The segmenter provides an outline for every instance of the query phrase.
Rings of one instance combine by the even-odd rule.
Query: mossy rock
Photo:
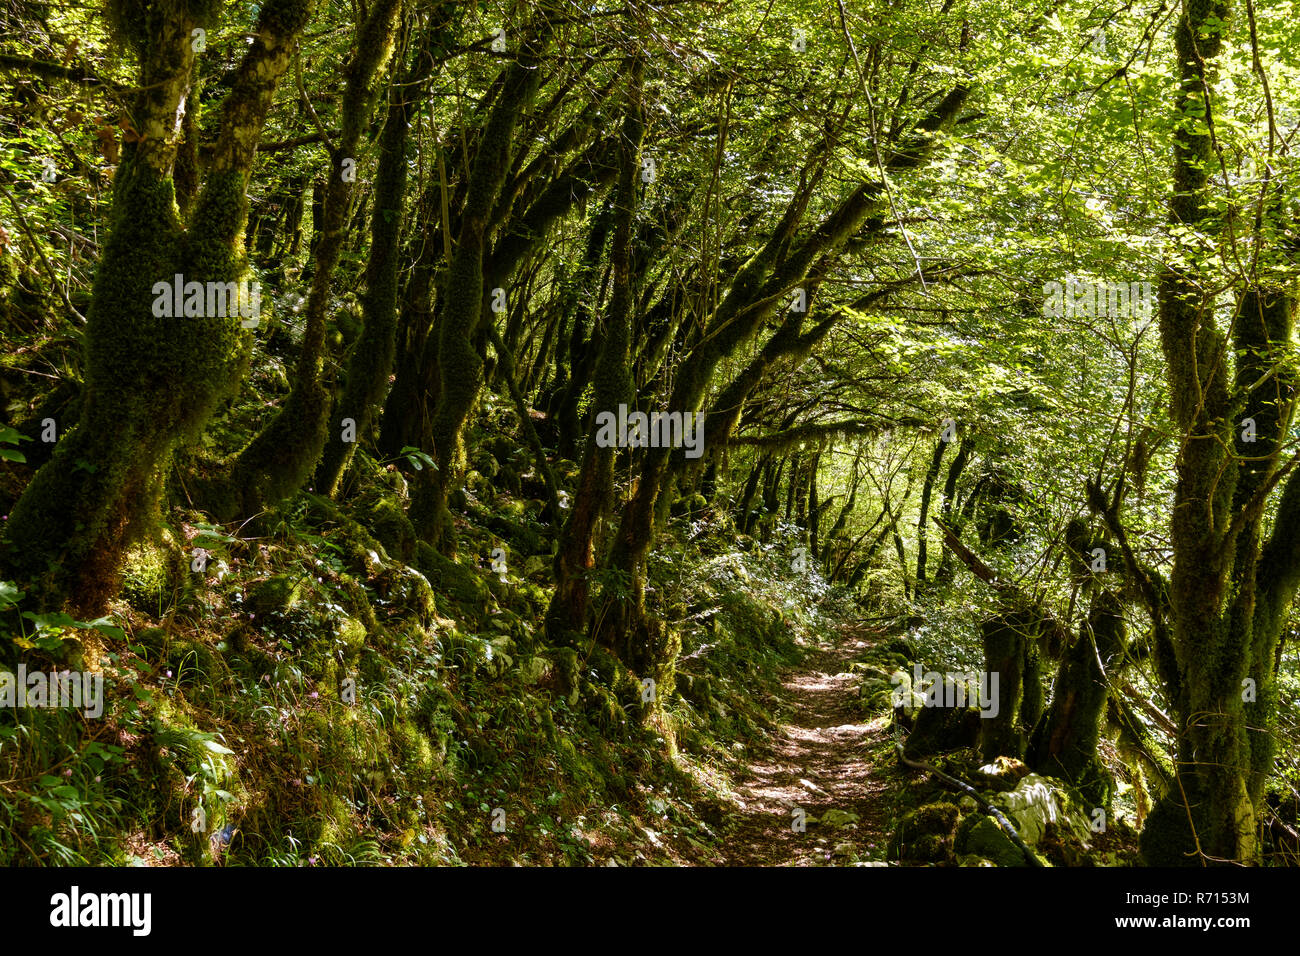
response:
[[[177,684],[185,686],[204,686],[212,683],[228,671],[223,658],[211,647],[201,641],[173,639],[168,642],[163,654],[163,658],[166,668],[172,671],[173,677]]]
[[[582,698],[583,709],[591,718],[593,722],[603,733],[615,733],[625,728],[627,723],[626,713],[616,697],[609,689],[589,681],[583,681]]]
[[[505,635],[486,640],[488,648],[486,672],[493,678],[500,678],[513,666],[515,646],[512,640]]]
[[[383,546],[387,554],[408,563],[414,559],[417,541],[417,535],[411,522],[400,505],[390,498],[380,497],[362,506],[360,518],[364,525]]]
[[[977,784],[982,789],[992,790],[1000,792],[1014,790],[1021,779],[1029,774],[1029,768],[1020,760],[1000,755],[991,763],[981,766],[977,772],[978,776]]]
[[[1014,790],[994,794],[989,799],[1012,823],[1023,841],[1031,847],[1036,847],[1049,826],[1055,825],[1062,834],[1073,834],[1078,841],[1086,842],[1091,834],[1088,817],[1062,781],[1036,774],[1030,774],[1020,780]]]
[[[425,575],[409,567],[394,564],[386,567],[376,576],[373,583],[378,594],[380,607],[399,620],[413,620],[421,624],[427,624],[436,613],[434,591]]]
[[[415,724],[408,720],[401,720],[388,729],[391,750],[400,769],[414,781],[421,782],[431,778],[440,762],[436,752],[429,739]]]
[[[253,585],[246,598],[245,606],[256,615],[283,614],[297,605],[302,595],[302,577],[285,574],[277,574]]]
[[[466,674],[474,674],[491,669],[493,651],[490,644],[480,637],[464,634],[456,629],[443,635],[442,645],[443,649],[443,661],[447,666],[456,668]]]
[[[911,640],[905,637],[896,637],[883,645],[880,650],[883,654],[896,655],[909,664],[917,659],[916,650]]]
[[[534,656],[521,659],[519,668],[520,678],[525,685],[533,686],[542,682],[554,672],[554,666],[552,662],[541,656]]]
[[[711,709],[713,702],[713,691],[712,682],[707,675],[692,675],[678,672],[676,679],[677,690],[681,697],[703,712],[707,712]]]
[[[480,613],[492,600],[492,591],[476,571],[446,557],[424,541],[417,544],[416,566],[434,588],[450,597],[454,602]]]
[[[320,495],[306,494],[302,496],[308,505],[307,515],[323,524],[333,523],[337,526],[324,533],[342,552],[345,565],[352,573],[369,579],[391,560],[384,546],[359,522],[343,513],[334,502]]]
[[[342,646],[344,661],[350,662],[358,658],[366,644],[368,633],[365,623],[350,617],[343,617],[337,621],[336,630],[336,639]]]
[[[887,849],[887,858],[892,861],[901,861],[923,863],[953,863],[955,837],[961,812],[957,805],[947,802],[938,802],[925,805],[910,812],[903,817],[890,840]]]
[[[370,597],[364,585],[351,575],[344,574],[338,580],[338,602],[350,616],[355,617],[363,623],[368,630],[377,630],[377,621]]]
[[[1025,867],[1029,865],[1023,852],[992,817],[985,815],[972,815],[963,820],[957,830],[955,843],[957,852],[963,856],[972,855],[991,861],[995,866],[1010,867]]]
[[[466,489],[480,502],[491,501],[495,493],[493,488],[486,478],[476,472],[470,471],[465,478]]]
[[[550,554],[550,542],[542,531],[529,521],[534,517],[530,512],[534,509],[534,503],[513,499],[504,505],[500,511],[479,507],[472,509],[471,515],[478,524],[503,538],[513,550],[523,555]],[[540,511],[542,504],[537,501],[535,510]]]
[[[501,469],[496,459],[487,451],[481,451],[472,459],[471,468],[480,475],[487,479],[495,478]]]

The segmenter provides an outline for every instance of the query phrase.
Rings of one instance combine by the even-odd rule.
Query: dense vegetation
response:
[[[1295,344],[1300,197],[1292,143],[1300,126],[1300,28],[1294,2],[1008,3],[1004,0],[671,0],[581,4],[568,0],[108,0],[104,5],[6,0],[0,8],[0,514],[0,671],[102,674],[102,707],[0,706],[0,864],[890,862],[978,865],[1291,864],[1300,852],[1295,592],[1300,583],[1300,361]],[[784,767],[782,796],[754,784],[758,756]],[[791,752],[791,725],[825,744]]]

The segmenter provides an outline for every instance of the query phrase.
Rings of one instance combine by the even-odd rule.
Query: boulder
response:
[[[949,802],[938,802],[928,804],[909,812],[903,817],[890,840],[887,849],[887,859],[891,860],[924,863],[951,863],[954,857],[954,839],[961,813],[957,806]]]
[[[297,604],[301,596],[301,577],[285,574],[278,574],[252,585],[245,602],[248,609],[260,617],[270,614],[283,614]]]
[[[1000,755],[992,762],[977,769],[977,786],[998,791],[1014,791],[1020,780],[1030,774],[1029,768],[1020,760]]]
[[[1081,809],[1074,806],[1068,791],[1060,781],[1035,774],[1029,774],[1019,781],[1014,790],[994,795],[989,802],[1000,810],[1011,821],[1023,841],[1032,848],[1038,844],[1049,825],[1054,825],[1063,835],[1067,833],[1086,842],[1091,832],[1088,818]]]

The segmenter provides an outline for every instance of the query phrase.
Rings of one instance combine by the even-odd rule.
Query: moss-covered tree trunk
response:
[[[1101,725],[1110,693],[1111,670],[1125,650],[1125,628],[1122,605],[1114,592],[1102,589],[1094,600],[1087,619],[1072,646],[1066,652],[1055,680],[1051,705],[1033,730],[1026,756],[1028,765],[1041,773],[1059,777],[1077,786],[1091,807],[1109,808],[1113,784],[1097,752]]]
[[[981,725],[981,749],[983,758],[989,762],[1003,755],[1018,758],[1024,757],[1030,733],[1042,714],[1041,656],[1039,646],[1043,628],[1042,616],[1036,611],[1009,610],[982,624],[986,674],[998,676],[997,713],[984,719]]]
[[[314,253],[314,271],[305,310],[305,332],[296,367],[293,388],[278,413],[230,464],[230,491],[214,497],[209,504],[223,517],[254,513],[268,503],[276,503],[303,487],[324,451],[331,397],[321,382],[329,305],[334,273],[343,248],[348,211],[354,189],[362,135],[371,118],[376,98],[375,83],[390,56],[400,18],[402,0],[376,0],[358,31],[356,50],[345,71],[346,85],[340,112],[340,135],[332,150],[330,170]]]
[[[411,61],[400,81],[390,83],[387,115],[381,135],[370,226],[371,238],[365,276],[366,288],[361,300],[363,327],[351,353],[344,390],[333,415],[315,480],[316,491],[333,496],[359,441],[366,435],[385,394],[395,357],[398,309],[401,237],[407,186],[409,132],[417,91],[452,41],[451,27],[458,5],[443,2],[433,10],[433,20],[421,28],[419,40],[412,44]]]
[[[593,410],[617,413],[620,405],[633,401],[630,361],[633,304],[631,247],[641,146],[645,127],[641,97],[642,61],[637,59],[630,72],[628,103],[619,144],[619,176],[613,204],[614,233],[611,254],[613,281],[611,299],[605,315],[605,333],[594,377]],[[554,563],[556,586],[546,616],[547,636],[554,643],[562,642],[568,633],[583,629],[589,604],[590,573],[594,565],[593,540],[597,521],[608,505],[614,479],[614,461],[619,449],[612,445],[603,446],[596,441],[598,430],[594,417],[585,446],[571,512],[560,535]]]
[[[472,166],[457,241],[448,272],[438,334],[439,394],[430,429],[438,471],[419,484],[410,514],[419,534],[450,557],[455,554],[456,542],[446,498],[463,477],[465,465],[463,430],[483,382],[483,363],[475,344],[485,299],[492,291],[484,288],[484,261],[489,232],[507,176],[520,114],[532,104],[544,76],[538,60],[553,28],[550,20],[544,17],[507,72],[482,133]]]
[[[27,578],[43,577],[51,602],[62,600],[85,613],[95,612],[118,588],[123,550],[154,521],[173,451],[179,442],[196,436],[221,401],[235,391],[249,359],[250,334],[241,328],[241,314],[166,317],[155,314],[155,283],[171,283],[178,273],[187,281],[235,283],[245,276],[243,235],[247,214],[246,190],[258,140],[278,82],[290,63],[293,47],[311,15],[311,0],[270,0],[261,9],[255,36],[238,69],[232,89],[221,107],[218,140],[187,223],[180,219],[173,180],[176,152],[175,131],[183,128],[196,53],[192,30],[212,25],[184,2],[152,2],[131,10],[121,25],[140,58],[140,90],[132,111],[140,140],[126,144],[115,179],[110,226],[95,281],[86,332],[86,385],[79,423],[59,441],[52,459],[39,471],[8,518],[4,560],[9,572]]]
[[[1280,252],[1262,239],[1260,266],[1239,293],[1232,340],[1220,327],[1213,290],[1222,280],[1206,265],[1175,265],[1162,274],[1159,292],[1160,327],[1174,424],[1181,433],[1171,531],[1174,560],[1168,588],[1168,612],[1175,663],[1163,669],[1177,724],[1177,784],[1153,810],[1142,833],[1143,856],[1152,864],[1248,863],[1258,859],[1257,831],[1265,780],[1271,768],[1278,650],[1283,619],[1300,579],[1300,486],[1293,472],[1286,480],[1271,531],[1265,538],[1263,520],[1268,494],[1280,477],[1280,452],[1294,412],[1296,382],[1291,342],[1294,320],[1294,281]],[[1213,69],[1222,52],[1230,5],[1216,0],[1197,0],[1186,5],[1175,34],[1179,73],[1170,222],[1181,233],[1195,229],[1208,244],[1217,238],[1222,226],[1210,212],[1209,174],[1217,163],[1208,117],[1213,114]],[[1284,214],[1270,203],[1254,225],[1264,235],[1286,234],[1265,220]]]

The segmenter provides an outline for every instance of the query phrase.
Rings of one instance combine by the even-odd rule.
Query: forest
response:
[[[0,866],[1290,867],[1300,862],[1300,354],[1295,329],[1300,282],[1300,10],[1283,0],[0,0]]]

